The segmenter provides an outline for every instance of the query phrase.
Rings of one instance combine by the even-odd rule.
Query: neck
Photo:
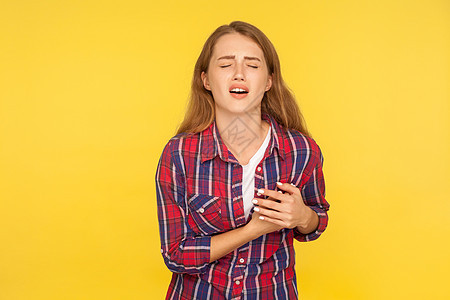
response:
[[[243,156],[250,152],[254,151],[256,147],[260,146],[264,139],[270,126],[267,122],[263,121],[261,117],[261,112],[260,110],[253,113],[246,112],[239,114],[216,113],[216,125],[222,139],[227,147],[236,157]]]

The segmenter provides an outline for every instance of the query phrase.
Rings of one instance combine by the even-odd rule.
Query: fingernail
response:
[[[254,199],[251,201],[255,204],[257,204],[259,202],[255,199]]]
[[[297,187],[295,185],[291,183],[292,186]]]
[[[278,191],[280,193],[284,193],[282,191]]]
[[[259,216],[259,219],[264,220],[264,217],[263,216]]]
[[[277,185],[282,186],[282,183],[280,182],[276,182]]]
[[[263,194],[265,192],[261,189],[258,189],[258,193]]]
[[[257,193],[257,196],[261,196],[261,194],[259,193]]]
[[[260,210],[257,206],[256,208],[255,206],[254,211],[259,212]]]

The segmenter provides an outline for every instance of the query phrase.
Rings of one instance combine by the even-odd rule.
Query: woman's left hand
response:
[[[255,211],[259,212],[263,220],[283,226],[284,228],[307,227],[311,219],[311,209],[304,203],[299,189],[294,185],[287,183],[277,183],[278,188],[286,192],[277,191],[266,189],[259,189],[258,193],[269,197],[266,199],[256,198],[252,200],[255,205]]]

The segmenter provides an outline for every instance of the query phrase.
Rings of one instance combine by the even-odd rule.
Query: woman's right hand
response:
[[[282,226],[263,220],[262,221],[259,217],[261,216],[258,212],[254,211],[251,217],[251,220],[244,226],[247,226],[249,230],[255,237],[256,238],[260,237],[262,235],[276,231],[277,231],[283,228]]]

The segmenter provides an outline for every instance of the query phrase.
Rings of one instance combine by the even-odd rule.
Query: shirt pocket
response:
[[[218,196],[209,195],[205,194],[194,194],[189,197],[188,201],[189,211],[190,216],[188,219],[189,224],[194,231],[198,234],[209,235],[223,231],[224,225],[222,219],[221,208],[221,204],[220,200]]]

